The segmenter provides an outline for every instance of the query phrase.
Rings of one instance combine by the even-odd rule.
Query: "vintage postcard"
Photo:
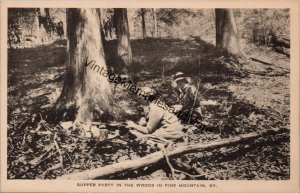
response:
[[[83,1],[16,1],[1,1],[1,106],[1,143],[0,192],[177,192],[242,192],[299,193],[299,32],[299,1],[294,0],[238,1],[172,0],[160,1],[115,0]]]

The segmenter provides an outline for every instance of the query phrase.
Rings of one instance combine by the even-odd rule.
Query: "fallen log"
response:
[[[126,171],[134,170],[146,166],[151,165],[165,158],[165,155],[169,157],[177,156],[182,154],[194,152],[204,151],[237,144],[244,142],[246,142],[263,137],[271,135],[275,135],[284,133],[290,130],[285,128],[281,128],[279,129],[273,129],[241,135],[236,137],[224,139],[216,141],[206,144],[200,144],[180,146],[175,149],[164,152],[163,151],[159,151],[146,156],[134,160],[130,160],[98,168],[70,174],[59,177],[56,179],[67,180],[88,180],[119,173]]]

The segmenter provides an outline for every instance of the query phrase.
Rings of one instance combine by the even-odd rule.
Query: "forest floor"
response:
[[[262,130],[274,128],[290,128],[290,86],[289,82],[290,60],[287,56],[275,52],[272,48],[249,45],[245,48],[245,52],[250,56],[265,62],[246,61],[241,64],[234,59],[225,57],[213,45],[193,37],[184,40],[178,39],[157,39],[149,38],[132,41],[132,50],[134,58],[134,69],[139,78],[138,85],[143,86],[150,86],[159,91],[167,104],[173,104],[176,100],[171,87],[171,75],[178,71],[182,71],[190,76],[194,82],[201,82],[200,96],[202,101],[213,101],[215,105],[203,106],[204,120],[214,132],[195,132],[195,138],[188,137],[188,141],[178,142],[192,144],[205,143]],[[50,179],[69,173],[82,171],[144,156],[158,150],[142,142],[137,141],[120,123],[115,126],[106,126],[110,133],[120,129],[120,135],[117,139],[98,142],[92,139],[69,137],[58,134],[54,136],[46,132],[37,134],[38,128],[45,127],[52,131],[60,130],[61,126],[42,120],[51,120],[51,115],[46,113],[58,98],[63,85],[66,59],[66,41],[60,40],[50,45],[8,51],[8,120],[9,124],[8,133],[8,178],[15,179],[29,179],[33,178]],[[275,140],[271,142],[266,142],[259,145],[255,143],[196,153],[190,153],[170,160],[174,167],[192,174],[203,174],[199,179],[244,179],[255,180],[262,179],[266,180],[277,179],[287,180],[290,176],[290,163],[289,140]],[[167,164],[163,161],[152,166],[138,170],[106,177],[112,179],[171,179]],[[114,92],[115,102],[125,110],[128,115],[125,119],[136,118],[141,112],[134,97],[120,87],[115,87]],[[178,175],[177,179],[191,179],[187,175]],[[109,41],[110,49],[114,47],[115,41]],[[53,139],[55,144],[57,152],[52,149]],[[59,165],[60,159],[63,159],[63,166]]]

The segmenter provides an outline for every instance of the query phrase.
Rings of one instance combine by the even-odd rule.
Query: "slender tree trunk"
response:
[[[225,49],[228,53],[236,55],[241,55],[241,52],[239,42],[238,32],[237,27],[233,13],[234,12],[230,9],[215,9],[216,21],[216,46],[220,48]]]
[[[117,51],[118,55],[121,59],[124,64],[128,67],[131,65],[132,61],[132,53],[130,43],[130,38],[128,22],[127,13],[127,9],[123,8],[118,8],[114,9],[114,14],[116,33],[118,42],[118,46]]]
[[[43,9],[45,10],[45,12],[46,26],[45,24],[46,31],[48,35],[49,39],[52,39],[53,31],[54,33],[54,28],[53,23],[50,16],[50,9],[48,8]]]
[[[38,40],[41,36],[39,22],[39,8],[35,8],[35,26],[36,30],[35,28],[35,34],[34,34]]]
[[[107,70],[102,45],[100,30],[100,19],[96,9],[73,9],[67,9],[67,26],[68,48],[68,59],[66,76],[62,92],[60,97],[57,102],[56,109],[60,112],[68,112],[68,118],[75,118],[79,121],[87,123],[92,121],[106,119],[112,112],[112,92],[107,78],[99,74],[102,67],[102,72]]]
[[[142,28],[143,38],[147,37],[146,36],[146,32],[145,19],[145,11],[142,7],[141,9],[141,13],[142,21]]]
[[[152,36],[154,37],[158,37],[158,24],[157,20],[156,9],[154,8],[152,9],[153,21],[153,31]]]
[[[38,8],[36,9],[38,20],[38,24],[39,28],[38,33],[39,31],[38,35],[40,36],[38,36],[41,42],[47,42],[48,40],[48,38],[44,24],[45,18],[44,20],[45,16],[44,9],[40,8]]]
[[[48,8],[43,9],[45,10],[45,16],[48,23],[50,23],[51,18],[50,15],[50,9]]]
[[[50,9],[48,8],[37,8],[37,14],[39,25],[39,33],[42,42],[47,42],[51,41],[53,29],[53,24],[50,15]]]

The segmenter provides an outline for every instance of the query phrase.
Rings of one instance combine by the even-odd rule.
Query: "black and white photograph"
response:
[[[202,188],[206,186],[205,181],[215,182],[236,180],[247,181],[291,181],[291,60],[292,56],[291,45],[291,8],[218,8],[191,8],[111,7],[59,7],[51,6],[7,7],[7,93],[0,93],[7,96],[7,127],[2,129],[7,131],[6,140],[6,180],[85,180],[97,186],[97,180],[143,180],[137,187],[157,187],[151,180],[160,180],[167,182],[177,181],[176,187]],[[75,186],[93,186],[83,181]]]

